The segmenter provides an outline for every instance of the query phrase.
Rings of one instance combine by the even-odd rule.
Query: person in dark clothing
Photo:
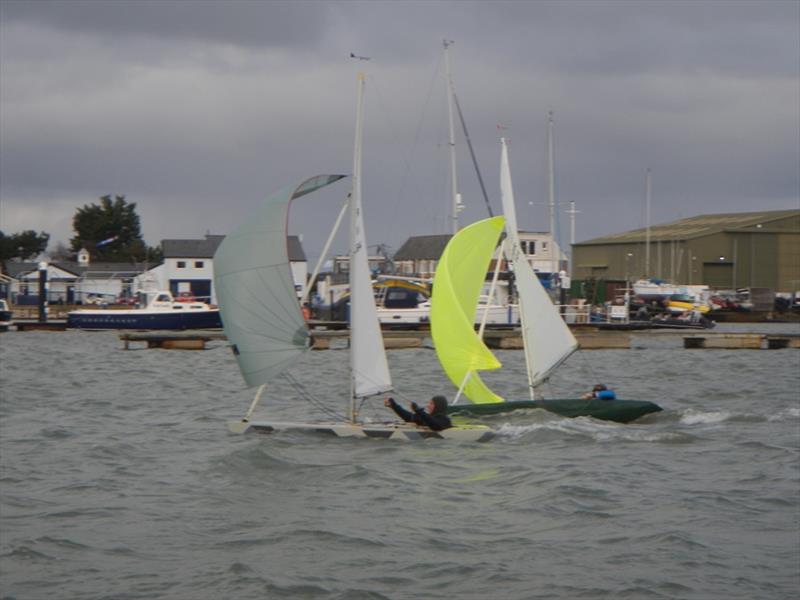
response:
[[[430,400],[427,409],[427,411],[413,402],[410,404],[412,411],[410,412],[398,405],[393,398],[387,397],[384,401],[385,406],[390,408],[402,419],[406,422],[411,422],[417,425],[425,426],[434,431],[440,431],[452,427],[452,423],[446,413],[447,407],[447,402],[445,396],[437,395]]]

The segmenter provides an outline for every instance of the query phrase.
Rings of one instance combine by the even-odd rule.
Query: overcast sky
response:
[[[385,243],[396,251],[408,236],[447,232],[449,161],[442,39],[455,40],[450,52],[452,76],[493,207],[499,210],[499,123],[508,137],[520,228],[542,232],[549,228],[546,138],[548,110],[555,113],[556,187],[563,241],[569,242],[568,201],[577,203],[576,241],[644,226],[645,173],[652,168],[652,224],[708,213],[800,208],[800,1],[781,1],[393,2],[35,1],[0,0],[0,229],[9,234],[26,229],[50,232],[53,241],[68,241],[75,210],[107,193],[124,195],[138,207],[145,239],[153,246],[165,238],[200,238],[207,232],[225,234],[245,219],[268,193],[318,173],[351,173],[358,69],[367,75],[363,177],[364,209],[369,244]],[[303,235],[308,256],[317,256],[348,188],[349,179],[293,203],[290,232]],[[488,215],[462,133],[457,134],[459,186],[465,203],[462,225]],[[351,60],[350,52],[372,60]]]

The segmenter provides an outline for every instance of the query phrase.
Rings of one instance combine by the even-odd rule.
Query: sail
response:
[[[500,181],[503,210],[506,218],[506,227],[510,250],[510,259],[515,275],[515,281],[519,297],[523,343],[525,348],[530,384],[533,388],[545,381],[551,372],[577,349],[577,341],[560,315],[557,308],[550,299],[520,247],[506,140],[501,138],[501,174]]]
[[[350,199],[350,289],[351,367],[353,382],[353,395],[358,398],[381,393],[392,389],[392,383],[376,309],[369,266],[362,210],[361,191],[361,150],[363,135],[363,107],[364,77],[360,75],[359,80],[353,177],[353,187]]]
[[[430,313],[431,333],[437,356],[447,376],[458,389],[462,389],[467,398],[475,403],[503,402],[503,398],[493,393],[480,378],[477,371],[499,369],[501,364],[475,332],[474,324],[479,297],[491,259],[504,224],[504,217],[495,217],[480,221],[466,227],[453,236],[444,251],[437,266],[434,278]]]
[[[307,194],[341,179],[345,175],[319,175],[305,181],[299,185],[286,188],[271,196],[254,215],[238,228],[224,238],[214,255],[214,283],[225,333],[233,347],[237,362],[247,385],[252,387],[266,383],[290,365],[308,346],[308,330],[302,315],[289,265],[287,245],[287,216],[289,204],[293,199]]]

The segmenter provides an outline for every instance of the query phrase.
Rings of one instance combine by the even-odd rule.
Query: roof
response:
[[[127,277],[140,274],[146,271],[144,263],[135,264],[131,263],[115,263],[105,262],[91,263],[86,267],[80,265],[74,261],[49,261],[49,265],[76,276],[83,276],[88,273],[95,279],[119,277]],[[6,265],[7,274],[16,279],[34,272],[38,270],[39,262],[14,262],[8,261]]]
[[[438,235],[414,236],[407,239],[394,256],[394,261],[409,260],[438,260],[441,256],[447,244],[453,235],[449,234],[440,234]]]
[[[701,215],[650,227],[650,242],[688,240],[728,231],[734,231],[757,227],[788,218],[800,217],[800,210],[783,210],[781,211],[766,211],[742,213],[728,213]],[[647,228],[642,228],[629,231],[596,238],[574,244],[574,246],[583,246],[622,243],[634,243],[647,242]]]
[[[300,262],[307,261],[299,236],[288,235],[287,237],[288,257],[291,262]]]
[[[161,243],[164,258],[212,258],[217,248],[224,238],[224,235],[213,235],[207,234],[204,239],[164,239]]]
[[[164,239],[161,243],[164,258],[212,258],[225,236],[207,234],[204,239]],[[287,242],[289,260],[293,262],[302,262],[307,260],[302,245],[298,236],[288,235]]]

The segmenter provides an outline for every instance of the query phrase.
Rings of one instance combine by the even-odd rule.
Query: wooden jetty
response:
[[[119,338],[124,344],[124,349],[129,350],[132,343],[145,343],[147,348],[175,349],[188,350],[201,350],[205,349],[206,343],[212,340],[226,340],[225,334],[221,332],[190,332],[184,333],[166,332],[158,333],[140,332],[138,333],[125,333],[120,335]]]
[[[800,348],[800,334],[774,334],[752,333],[707,333],[703,335],[684,336],[683,341],[684,348],[691,349],[773,349]]]

